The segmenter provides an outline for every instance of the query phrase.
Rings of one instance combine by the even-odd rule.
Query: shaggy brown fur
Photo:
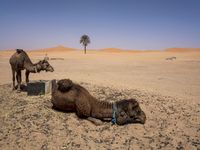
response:
[[[115,102],[100,101],[95,98],[83,87],[79,85],[72,82],[71,80],[67,79],[62,79],[56,84],[56,80],[53,80],[52,99],[51,98],[54,108],[56,108],[63,111],[69,111],[76,112],[79,117],[84,118],[89,118],[90,121],[95,121],[94,118],[102,120],[111,120],[113,116],[114,107],[116,107],[115,114],[116,112],[116,123],[120,125],[126,124],[129,123],[140,123],[144,124],[146,119],[145,113],[142,111],[140,107],[138,102],[134,99],[122,100]]]
[[[33,64],[31,61],[29,57],[26,53],[26,52],[21,49],[16,49],[16,53],[14,53],[11,57],[9,61],[11,66],[12,71],[13,87],[13,91],[15,88],[15,74],[16,72],[16,77],[18,84],[18,88],[17,86],[18,91],[20,91],[20,87],[22,79],[21,78],[21,70],[27,69],[26,70],[25,74],[26,76],[26,83],[30,82],[29,81],[29,76],[30,72],[32,73],[36,73],[41,71],[43,70],[52,72],[54,71],[53,67],[49,64],[47,60],[43,60],[38,62],[39,63]]]

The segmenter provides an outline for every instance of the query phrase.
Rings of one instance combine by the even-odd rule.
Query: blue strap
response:
[[[116,113],[117,112],[113,111],[112,120],[112,124],[116,124]]]
[[[115,103],[113,104],[113,108],[112,121],[111,119],[112,124],[116,124],[116,120],[117,122],[116,118],[116,114],[117,108]]]

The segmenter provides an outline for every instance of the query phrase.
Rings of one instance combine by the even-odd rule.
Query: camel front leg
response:
[[[12,76],[13,86],[13,90],[15,90],[15,71],[16,70],[12,69]]]
[[[25,73],[26,79],[26,84],[30,83],[29,82],[29,75],[30,73],[27,69]]]
[[[21,81],[21,70],[19,71],[17,71],[17,80],[18,84],[17,91],[20,91]]]
[[[101,125],[104,123],[99,119],[94,118],[92,117],[88,117],[87,120],[88,120],[96,125],[96,126]]]

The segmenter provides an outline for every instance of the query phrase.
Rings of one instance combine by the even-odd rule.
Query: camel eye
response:
[[[47,67],[50,65],[48,63],[44,63],[44,66]]]
[[[137,112],[135,105],[134,107],[133,105],[132,110],[136,110]]]
[[[136,112],[139,116],[140,113],[140,110],[138,109],[137,108]]]

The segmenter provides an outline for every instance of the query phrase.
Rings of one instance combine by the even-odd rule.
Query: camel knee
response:
[[[21,72],[18,72],[17,75],[17,82],[20,83],[21,81]]]

